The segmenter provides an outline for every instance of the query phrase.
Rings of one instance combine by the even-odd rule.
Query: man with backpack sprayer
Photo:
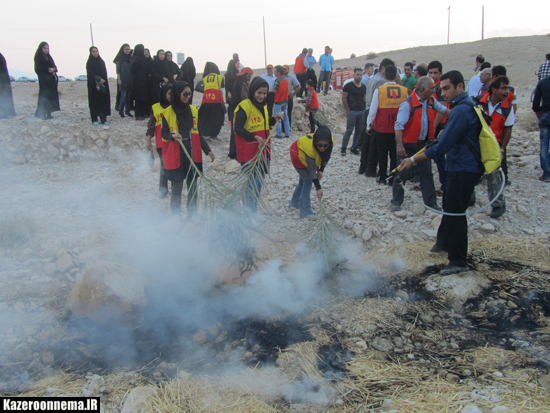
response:
[[[446,155],[446,169],[448,173],[447,183],[443,196],[443,211],[453,213],[464,213],[468,207],[468,203],[475,186],[479,181],[484,171],[484,167],[478,159],[481,152],[479,140],[482,124],[474,108],[475,103],[464,90],[464,79],[461,73],[457,71],[450,71],[441,76],[441,93],[445,100],[451,107],[451,112],[448,118],[446,127],[439,138],[438,142],[419,155],[404,159],[399,166],[400,170],[410,169],[418,163]],[[467,263],[468,241],[468,226],[466,216],[443,215],[437,234],[437,240],[431,252],[448,252],[449,265],[439,273],[443,275],[470,271]]]

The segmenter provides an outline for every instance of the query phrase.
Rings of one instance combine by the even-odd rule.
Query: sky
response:
[[[206,61],[213,61],[224,71],[233,53],[238,51],[242,63],[253,68],[263,67],[265,63],[262,17],[265,21],[267,62],[273,64],[291,64],[304,47],[312,47],[317,58],[328,44],[332,48],[335,59],[349,58],[352,53],[359,55],[418,46],[445,44],[447,40],[449,5],[450,9],[450,44],[481,40],[481,8],[485,5],[485,38],[550,33],[550,23],[547,18],[550,5],[542,1],[532,1],[520,4],[510,0],[486,0],[482,2],[469,0],[418,3],[410,1],[342,3],[324,0],[308,1],[296,0],[279,7],[275,2],[239,3],[217,0],[205,2],[186,2],[170,0],[155,2],[140,0],[129,2],[97,0],[93,3],[95,9],[90,11],[90,3],[71,0],[59,0],[52,4],[30,0],[22,4],[7,2],[2,6],[3,16],[0,32],[0,51],[5,57],[11,70],[33,73],[33,57],[39,43],[44,40],[48,42],[60,75],[73,78],[84,73],[91,43],[90,22],[93,28],[93,39],[107,65],[109,76],[115,77],[115,67],[112,61],[122,43],[136,44],[142,43],[155,54],[158,49],[171,50],[175,59],[177,51],[193,57],[198,72],[202,72]],[[159,10],[153,9],[153,3],[159,5]]]

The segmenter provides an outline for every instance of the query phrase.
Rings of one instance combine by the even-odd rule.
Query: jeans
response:
[[[420,178],[421,194],[422,192],[423,201],[425,205],[432,207],[437,205],[436,194],[432,171],[432,164],[430,160],[417,164]],[[393,181],[392,194],[393,195],[391,203],[394,205],[401,205],[404,200],[404,188],[398,183],[398,179]],[[404,144],[407,157],[411,157],[417,152],[424,147],[424,143],[422,142],[417,144]],[[404,183],[413,176],[413,168],[399,172],[400,178]]]
[[[331,71],[321,71],[320,74],[317,87],[317,92],[319,92],[323,85],[323,81],[325,81],[326,82],[324,90],[324,94],[327,95],[330,84],[332,73]]]
[[[120,95],[120,99],[118,109],[120,114],[126,113],[126,114],[130,112],[130,94],[129,92],[125,90],[121,90]]]
[[[295,208],[299,208],[300,211],[299,214],[302,217],[310,215],[314,215],[313,214],[310,197],[312,186],[313,180],[303,180],[300,176],[298,184],[296,187],[291,200],[290,205]]]
[[[452,216],[444,215],[438,230],[436,244],[448,252],[449,265],[467,266],[468,238],[468,226],[466,216]],[[443,196],[443,211],[453,213],[463,213],[467,210],[469,201],[472,193],[482,174],[459,171],[453,172],[447,170],[447,181]]]
[[[550,178],[550,156],[549,152],[550,132],[550,112],[540,115],[539,123],[540,133],[540,164],[543,171],[542,178]]]
[[[284,118],[283,120],[285,128],[285,132],[286,136],[290,136],[290,122],[288,116],[288,101],[284,101],[279,103],[274,103],[274,113],[275,115],[281,112],[285,113],[284,114]],[[282,137],[282,126],[280,122],[278,122],[276,128],[276,137]]]
[[[356,111],[352,110],[347,116],[346,130],[343,137],[341,149],[343,153],[346,149],[352,133],[355,128],[355,132],[353,140],[351,149],[355,150],[358,148],[361,135],[366,126],[365,123],[365,111],[363,110]]]

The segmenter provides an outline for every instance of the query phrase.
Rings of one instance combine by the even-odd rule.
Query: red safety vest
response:
[[[309,87],[307,93],[311,94],[311,102],[307,109],[318,109],[319,107],[318,99],[317,94],[314,87]]]
[[[379,106],[373,124],[373,129],[380,133],[394,133],[394,128],[400,104],[408,97],[408,90],[406,87],[395,84],[384,84],[378,88],[379,92],[378,101],[379,99]]]
[[[410,118],[404,126],[403,135],[403,143],[412,144],[418,143],[420,130],[421,130],[422,106],[417,94],[414,92],[405,100],[409,103],[410,109]],[[429,123],[428,128],[428,132],[427,139],[434,139],[434,121],[437,113],[434,108],[434,99],[433,94],[429,99],[427,106],[428,118]]]
[[[234,124],[238,112],[241,107],[247,115],[247,119],[244,126],[246,130],[263,139],[266,140],[269,135],[269,117],[267,107],[267,105],[264,106],[264,113],[262,114],[258,108],[248,99],[246,99],[239,104],[234,110],[233,123]],[[237,133],[235,131],[235,144],[237,156],[237,161],[240,163],[244,163],[253,159],[258,152],[259,144],[256,140],[249,142]],[[269,146],[265,150],[264,155],[270,160],[270,150]]]
[[[296,57],[295,62],[294,69],[294,73],[298,74],[302,74],[307,72],[307,68],[305,67],[303,59],[305,58],[305,54],[301,54]]]
[[[501,102],[500,109],[502,113],[498,113],[495,109],[491,115],[492,121],[490,127],[496,137],[498,142],[502,144],[502,139],[504,127],[505,122],[509,115],[511,110],[511,105],[510,100],[506,99]],[[489,101],[490,97],[489,93],[485,93],[476,97],[480,103],[485,113],[489,114]]]
[[[212,73],[203,78],[204,87],[204,91],[202,101],[202,103],[223,103],[223,97],[221,91],[221,87],[223,80],[223,76],[213,73]]]
[[[274,103],[280,103],[284,101],[287,101],[289,97],[289,82],[287,78],[283,75],[279,75],[276,80],[277,90],[276,90],[274,99]]]
[[[510,106],[512,105],[515,95],[515,90],[514,88],[510,86],[509,89],[509,93],[506,99],[510,104]],[[489,93],[489,89],[486,89],[488,90],[482,92],[481,95],[488,95]]]
[[[174,170],[179,168],[181,163],[180,156],[180,144],[177,140],[171,141],[167,141],[163,139],[163,162],[166,170]],[[192,158],[193,162],[198,163],[202,163],[202,150],[199,132],[197,127],[198,119],[198,111],[194,106],[190,105],[193,118],[193,129],[191,130]],[[172,133],[179,133],[178,123],[176,115],[171,106],[168,106],[162,113],[162,115],[167,122]]]

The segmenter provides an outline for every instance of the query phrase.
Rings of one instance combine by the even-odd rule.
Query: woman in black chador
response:
[[[39,85],[39,91],[37,109],[34,115],[45,120],[52,118],[51,112],[60,111],[58,91],[58,87],[57,68],[54,61],[49,52],[49,44],[42,41],[39,45],[34,57],[35,71],[38,77]]]
[[[105,63],[99,54],[98,47],[91,46],[90,50],[90,54],[86,65],[88,93],[88,100],[91,118],[93,124],[98,126],[98,116],[101,124],[110,124],[106,121],[106,117],[111,115],[110,98],[110,93],[107,72]]]
[[[187,82],[190,86],[192,93],[194,90],[194,80],[196,76],[196,70],[193,59],[192,57],[188,57],[181,66],[182,76],[181,80]],[[193,103],[193,95],[189,100],[189,104],[192,105]]]
[[[15,111],[13,102],[12,89],[6,62],[4,57],[0,52],[0,119],[4,119],[15,115]]]
[[[131,72],[133,76],[132,85],[133,98],[135,102],[135,120],[144,120],[146,116],[148,117],[150,113],[150,107],[148,111],[147,109],[150,98],[149,89],[150,80],[154,70],[150,61],[146,58],[144,53],[145,49],[143,44],[137,44],[134,49],[134,55],[131,59]]]

